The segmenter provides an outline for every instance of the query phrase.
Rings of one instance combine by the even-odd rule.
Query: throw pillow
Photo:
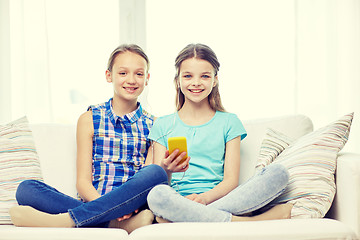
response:
[[[24,117],[5,125],[0,125],[0,202],[0,224],[12,224],[8,213],[9,208],[17,204],[15,197],[17,186],[24,180],[31,179],[42,180],[42,178],[38,156],[36,151],[32,133],[29,127],[27,118]]]
[[[265,148],[269,142],[273,142],[271,145],[270,155],[266,157],[261,156],[259,160],[258,169],[263,166],[272,162],[282,164],[288,169],[290,177],[288,185],[283,193],[271,203],[278,204],[288,202],[293,204],[291,218],[323,218],[331,206],[336,190],[334,176],[336,168],[336,162],[338,153],[347,142],[353,117],[353,113],[344,116],[338,120],[326,126],[304,136],[292,142],[284,135],[273,130],[269,130],[265,137],[264,142]]]
[[[265,167],[274,161],[279,154],[290,145],[290,144],[295,140],[279,132],[270,128],[265,131],[265,136],[261,144],[259,155],[257,163],[255,170],[258,172],[263,168]]]

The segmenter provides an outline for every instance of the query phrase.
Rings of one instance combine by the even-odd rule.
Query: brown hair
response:
[[[149,71],[150,63],[148,58],[142,48],[135,44],[123,44],[116,48],[111,54],[108,61],[107,70],[112,71],[112,68],[116,57],[120,54],[128,51],[129,52],[135,53],[144,58],[147,64],[147,71]]]
[[[183,61],[190,58],[195,58],[204,60],[208,62],[213,66],[216,77],[219,70],[220,64],[214,51],[209,47],[203,44],[189,44],[181,51],[176,58],[175,62],[176,74],[174,79],[176,90],[176,106],[177,110],[181,109],[184,103],[185,99],[184,94],[180,90],[177,83],[179,78],[180,68]],[[211,108],[216,111],[225,111],[221,101],[219,90],[219,85],[218,83],[213,87],[212,91],[208,97],[209,103]]]

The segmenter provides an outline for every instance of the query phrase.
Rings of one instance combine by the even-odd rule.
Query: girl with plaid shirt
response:
[[[139,227],[153,223],[154,216],[151,211],[146,209],[146,200],[148,192],[155,186],[162,183],[167,183],[167,174],[160,166],[151,164],[152,158],[151,151],[147,151],[150,145],[148,138],[149,130],[153,124],[154,116],[143,110],[137,99],[147,85],[149,78],[149,61],[146,55],[138,45],[122,45],[114,50],[109,59],[108,68],[105,73],[107,82],[113,84],[114,96],[106,103],[90,106],[87,111],[80,116],[77,126],[77,190],[81,200],[75,199],[62,193],[42,182],[31,180],[24,181],[18,187],[16,197],[19,205],[10,209],[11,219],[16,226],[43,227],[115,227],[124,229],[130,232]]]

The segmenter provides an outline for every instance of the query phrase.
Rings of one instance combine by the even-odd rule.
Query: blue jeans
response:
[[[119,187],[95,200],[85,203],[79,200],[73,198],[62,193],[42,182],[33,180],[27,180],[21,183],[17,189],[16,196],[19,205],[28,205],[40,211],[52,214],[64,213],[68,212],[75,223],[76,227],[106,227],[109,221],[133,212],[138,209],[142,208],[146,203],[147,196],[150,190],[155,186],[159,184],[167,184],[168,180],[166,172],[159,165],[150,165],[144,167],[125,183]]]
[[[173,222],[230,222],[233,215],[243,215],[259,209],[267,205],[284,191],[288,183],[289,175],[286,168],[279,164],[272,164],[262,169],[258,174],[251,178],[245,183],[239,186],[223,197],[208,205],[204,205],[187,199],[179,194],[168,185],[158,185],[151,190],[148,196],[148,203],[149,207],[156,215]]]

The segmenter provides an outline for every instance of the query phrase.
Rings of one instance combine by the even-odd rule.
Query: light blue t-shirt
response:
[[[188,125],[183,122],[176,113],[158,118],[151,129],[149,139],[159,143],[168,149],[167,138],[174,137],[184,136],[187,140],[188,155],[191,157],[189,169],[185,173],[173,173],[172,176],[171,186],[176,190],[178,190],[181,195],[185,196],[194,193],[202,193],[212,189],[223,180],[224,172],[225,146],[227,142],[241,135],[241,140],[245,138],[247,134],[243,124],[235,114],[217,111],[212,119],[203,125],[193,126]]]

